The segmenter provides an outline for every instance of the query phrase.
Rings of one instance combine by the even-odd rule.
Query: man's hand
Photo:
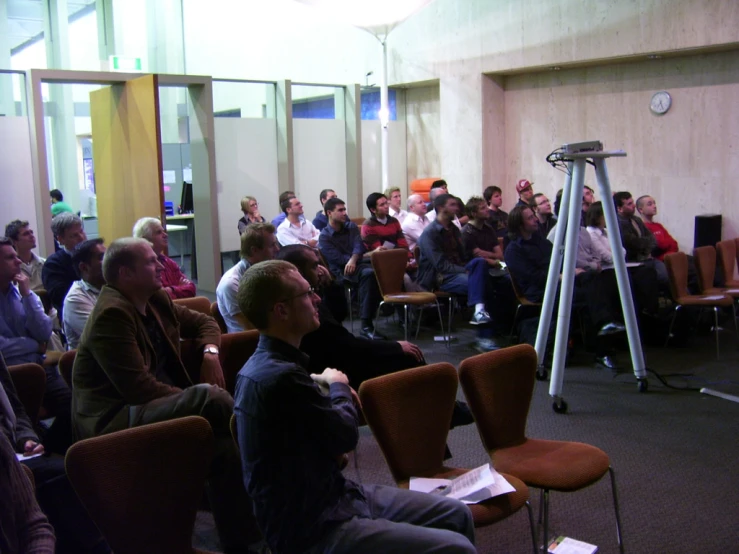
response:
[[[341,371],[331,368],[326,368],[322,374],[311,374],[311,378],[320,385],[323,385],[327,387],[336,382],[348,385],[349,381],[346,375]]]
[[[24,449],[23,456],[29,456],[36,455],[44,453],[44,446],[32,440],[29,440],[24,443]]]
[[[38,342],[38,347],[37,352],[40,354],[46,354],[48,343],[47,341],[40,341],[42,342]]]
[[[24,273],[20,272],[15,276],[14,281],[17,285],[20,293],[22,297],[30,296],[31,291],[30,282],[28,276]]]
[[[344,270],[344,274],[350,276],[354,274],[356,270],[356,262],[353,258],[349,260],[345,266]]]
[[[218,355],[208,353],[204,353],[200,371],[200,379],[201,383],[208,383],[219,387],[225,389],[225,380]]]
[[[328,269],[324,266],[320,264],[317,267],[319,285],[326,284],[330,283],[332,280],[332,276]]]
[[[496,268],[500,267],[500,261],[496,259],[490,258],[486,258],[486,262],[487,262],[489,266]]]
[[[418,346],[412,343],[405,341],[398,341],[398,343],[402,348],[404,355],[410,356],[420,362],[424,362],[424,358],[422,352]]]
[[[575,274],[576,276],[582,274],[586,272],[586,270],[581,268],[576,268],[575,270]]]
[[[312,248],[316,248],[318,244],[318,242],[316,239],[313,239],[306,241],[306,244]]]

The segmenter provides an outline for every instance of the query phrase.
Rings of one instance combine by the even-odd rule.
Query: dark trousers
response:
[[[56,554],[92,554],[98,552],[110,552],[102,536],[82,505],[68,479],[65,470],[64,457],[43,455],[23,461],[33,472],[36,488],[36,495],[39,505],[53,527],[57,538],[56,547]]]
[[[258,541],[260,536],[252,510],[252,504],[246,493],[242,478],[240,458],[236,445],[230,433],[230,419],[233,412],[233,399],[225,390],[206,384],[197,384],[186,389],[180,393],[158,399],[143,405],[129,407],[129,423],[131,427],[169,420],[192,415],[197,415],[207,419],[213,430],[215,441],[215,453],[211,466],[207,484],[207,490],[213,515],[223,550],[227,552],[246,552],[248,545]]]
[[[53,424],[43,435],[43,442],[45,450],[64,455],[73,441],[71,423],[71,391],[59,373],[56,366],[44,367],[46,375],[46,386],[43,401],[43,406],[50,416],[55,418]]]
[[[374,319],[376,312],[381,300],[378,284],[373,270],[369,261],[360,260],[354,274],[349,276],[345,275],[342,277],[354,286],[358,288],[358,295],[360,306],[360,317],[363,322],[370,322]]]

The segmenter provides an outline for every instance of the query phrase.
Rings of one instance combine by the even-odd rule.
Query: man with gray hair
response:
[[[424,229],[430,222],[426,217],[426,205],[423,197],[419,194],[414,194],[409,196],[407,201],[408,213],[401,226],[403,232],[408,243],[409,250],[413,252],[420,237]]]
[[[224,378],[219,360],[220,330],[213,318],[174,304],[163,289],[160,276],[163,268],[150,243],[144,239],[124,238],[112,241],[103,258],[103,275],[106,281],[82,334],[72,373],[73,389],[72,413],[73,427],[77,439],[84,439],[133,427],[193,415],[202,416],[210,422],[215,438],[215,451],[208,482],[210,501],[224,552],[246,552],[249,545],[259,539],[241,479],[238,453],[230,434],[229,425],[234,401],[224,388]],[[193,356],[201,357],[200,384],[194,384],[184,366],[180,350],[180,339],[191,339]]]
[[[133,237],[142,238],[150,242],[159,262],[163,267],[161,275],[162,287],[172,299],[181,298],[190,298],[196,295],[196,285],[186,277],[177,263],[163,253],[168,247],[168,235],[160,220],[152,217],[145,217],[138,220],[133,226]]]
[[[51,224],[52,233],[62,248],[47,258],[42,269],[42,282],[53,306],[57,311],[60,322],[63,315],[63,303],[67,293],[73,283],[78,278],[74,269],[71,255],[76,245],[87,239],[81,218],[74,213],[63,212],[53,218]]]

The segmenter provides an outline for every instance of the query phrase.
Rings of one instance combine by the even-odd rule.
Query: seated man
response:
[[[548,198],[542,193],[537,193],[533,195],[530,207],[532,208],[537,217],[539,231],[544,237],[548,236],[549,232],[553,229],[557,222],[557,220],[552,210],[552,206]]]
[[[462,229],[462,238],[467,259],[480,258],[485,259],[489,266],[496,269],[500,268],[500,263],[503,259],[503,252],[498,240],[496,231],[489,223],[487,202],[481,197],[473,196],[467,202],[465,209],[469,217],[469,221]]]
[[[405,341],[371,340],[355,336],[335,320],[325,303],[321,302],[318,306],[320,325],[317,329],[305,335],[300,344],[300,350],[311,358],[306,368],[311,372],[321,372],[327,367],[332,367],[346,373],[352,387],[358,389],[364,380],[420,365],[425,362],[422,352],[416,345]],[[317,294],[321,295],[331,277],[321,272],[322,267],[316,252],[305,245],[291,245],[280,250],[276,258],[292,263]]]
[[[665,287],[668,283],[668,277],[666,268],[663,262],[653,258],[653,252],[656,247],[656,241],[654,236],[641,219],[635,216],[635,202],[630,192],[618,192],[613,195],[613,201],[616,208],[620,231],[623,245],[626,249],[626,261],[631,262],[641,262],[648,266],[652,266],[657,273],[659,282]]]
[[[442,195],[447,195],[452,198],[456,198],[446,192],[447,189],[446,184],[442,187],[432,188],[429,194],[430,202],[430,210],[427,212],[426,217],[429,222],[434,222],[437,218],[437,212],[435,206],[435,199]],[[455,206],[451,208],[454,224],[460,231],[462,227],[462,223],[456,212]],[[455,204],[456,206],[456,199]]]
[[[249,226],[241,236],[241,245],[240,252],[241,260],[223,275],[217,287],[216,296],[219,310],[226,323],[229,333],[239,332],[252,327],[248,324],[238,306],[237,298],[239,283],[243,275],[250,266],[262,261],[273,259],[279,249],[275,235],[275,227],[268,223],[254,223]]]
[[[285,220],[277,228],[276,234],[280,245],[285,246],[291,244],[305,244],[312,247],[316,247],[318,243],[318,238],[319,232],[313,225],[313,224],[305,219],[303,206],[299,199],[293,197],[282,202],[281,207],[286,216]]]
[[[353,554],[406,551],[416,554],[441,551],[449,553],[475,552],[473,523],[470,510],[457,500],[390,487],[356,484],[342,476],[338,460],[345,453],[355,449],[358,442],[358,416],[346,375],[335,369],[326,369],[320,374],[309,374],[306,356],[299,349],[302,338],[319,327],[318,297],[292,264],[275,260],[255,265],[246,272],[239,291],[239,303],[246,316],[260,331],[259,346],[237,377],[235,411],[244,478],[260,528],[272,552],[347,553]]]
[[[335,197],[336,195],[335,191],[331,189],[323,189],[320,193],[319,198],[322,208],[317,212],[315,217],[312,222],[314,227],[319,231],[320,231],[328,225],[328,220],[323,209],[323,207],[328,199]]]
[[[370,257],[373,251],[367,251],[362,242],[359,230],[355,224],[348,219],[344,201],[333,197],[324,206],[329,222],[328,226],[322,230],[319,239],[319,247],[332,273],[339,281],[346,280],[359,288],[360,315],[362,327],[361,336],[371,339],[384,339],[387,338],[375,330],[373,320],[381,300],[379,289],[371,264]]]
[[[168,236],[159,219],[148,217],[138,219],[133,228],[133,237],[145,239],[150,242],[159,262],[163,268],[161,275],[162,287],[172,299],[181,298],[190,298],[196,296],[196,285],[187,278],[177,263],[163,253],[168,245]]]
[[[57,420],[52,428],[54,432],[49,437],[56,450],[64,451],[71,441],[69,422],[71,395],[70,389],[59,374],[55,365],[44,365],[45,356],[52,331],[52,320],[45,312],[40,299],[30,288],[28,277],[20,271],[21,262],[12,246],[10,239],[4,237],[0,239],[0,352],[8,365],[34,363],[44,366],[46,374],[46,382],[43,405],[50,414],[56,416]]]
[[[655,199],[647,194],[637,199],[636,206],[643,221],[645,227],[652,233],[655,238],[656,245],[652,253],[657,260],[664,261],[665,255],[679,251],[678,243],[671,235],[662,224],[654,221],[654,217],[657,213],[657,207]]]
[[[366,205],[372,215],[364,221],[361,230],[361,237],[367,250],[385,249],[397,248],[408,250],[408,244],[403,233],[400,222],[394,217],[389,215],[389,202],[386,196],[380,193],[371,193],[366,200]]]
[[[285,191],[279,195],[277,204],[281,206],[284,201],[295,197],[294,191]],[[281,211],[271,222],[274,227],[278,228],[281,223],[285,220],[286,216],[285,212]]]
[[[73,282],[78,279],[72,263],[71,253],[75,246],[87,239],[83,226],[82,220],[75,214],[63,212],[53,218],[51,223],[52,233],[62,248],[47,258],[42,269],[42,279],[43,285],[49,296],[52,305],[57,311],[59,318],[63,318],[63,305],[64,299]]]
[[[57,189],[53,189],[50,191],[51,211],[53,218],[61,213],[74,213],[74,211],[69,204],[64,201],[63,195],[61,191]]]
[[[230,435],[229,422],[233,406],[232,398],[223,388],[225,384],[219,360],[220,329],[212,318],[173,303],[162,287],[160,275],[163,268],[149,242],[143,239],[125,238],[112,241],[103,259],[103,274],[106,281],[81,338],[73,369],[73,426],[77,439],[84,439],[132,427],[194,415],[202,416],[210,422],[215,438],[215,452],[208,481],[208,492],[215,522],[224,551],[244,552],[258,537],[254,531],[249,501],[241,483],[237,450]],[[180,339],[193,339],[193,350],[203,357],[200,369],[200,384],[193,384],[180,356]]]
[[[451,195],[439,195],[435,201],[435,211],[437,218],[424,230],[419,242],[421,257],[419,262],[418,283],[427,290],[432,291],[436,290],[468,296],[468,306],[474,306],[474,313],[470,323],[476,325],[491,323],[494,325],[478,329],[478,339],[476,347],[479,350],[492,350],[500,347],[499,341],[494,340],[489,331],[499,334],[504,333],[504,322],[505,314],[511,311],[505,302],[493,303],[492,281],[489,276],[489,263],[483,258],[467,259],[461,233],[453,223],[454,212],[457,202]],[[491,318],[485,306],[495,309],[497,318]]]
[[[28,221],[14,220],[7,225],[5,229],[5,236],[11,239],[16,252],[22,263],[20,270],[28,276],[31,289],[35,292],[43,289],[42,276],[42,270],[45,259],[38,256],[33,252],[37,245],[33,229],[30,228]]]
[[[54,534],[40,510],[34,517],[36,528],[22,531],[31,535],[38,533],[38,540],[51,546],[50,550],[34,550],[29,543],[21,543],[22,548],[11,552],[56,552],[60,554],[109,553],[110,550],[75,493],[66,475],[63,457],[46,455],[25,459],[21,462],[33,471],[36,497],[56,533],[56,551],[54,547]],[[0,354],[0,450],[31,456],[42,454],[49,451],[41,441],[18,395],[4,359]],[[8,532],[15,534],[15,530],[7,529],[0,522],[0,547],[6,552]],[[3,495],[3,509],[10,509],[15,497]],[[38,508],[31,488],[29,505]],[[0,479],[7,478],[7,466]],[[6,518],[0,518],[3,523]]]
[[[399,187],[395,186],[386,189],[384,192],[385,197],[388,198],[389,204],[389,215],[397,219],[401,225],[409,213],[401,208],[402,199]]]
[[[419,194],[414,194],[408,197],[408,213],[401,226],[401,228],[408,244],[409,251],[413,252],[422,233],[425,228],[430,222],[426,217],[427,210],[423,197]]]
[[[63,327],[69,350],[76,349],[88,318],[97,301],[100,291],[105,283],[102,271],[102,262],[105,251],[104,241],[101,237],[85,241],[77,246],[72,255],[73,265],[77,268],[80,279],[74,282],[65,299],[64,306]]]
[[[516,191],[518,195],[519,199],[515,206],[528,207],[534,195],[533,188],[533,183],[526,179],[520,179],[516,186]]]
[[[507,227],[508,213],[502,210],[501,207],[503,202],[502,197],[502,190],[496,186],[489,186],[483,191],[483,196],[488,204],[488,216],[489,222],[496,231],[498,238],[505,238],[507,234]]]

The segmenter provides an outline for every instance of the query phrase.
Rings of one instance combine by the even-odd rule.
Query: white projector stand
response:
[[[565,180],[544,298],[535,346],[539,364],[537,379],[544,380],[547,376],[543,363],[561,267],[562,275],[556,334],[549,393],[554,400],[553,410],[558,413],[567,413],[567,404],[562,397],[565,357],[567,349],[577,254],[586,162],[590,160],[594,163],[598,189],[602,201],[610,246],[613,253],[614,263],[634,372],[640,392],[646,392],[648,388],[647,375],[625,259],[619,254],[622,250],[619,228],[606,166],[606,159],[610,157],[626,157],[625,151],[603,151],[601,142],[592,142],[564,145],[561,152],[554,155],[553,159],[567,163],[568,171]],[[562,255],[564,251],[564,262],[562,266]]]

